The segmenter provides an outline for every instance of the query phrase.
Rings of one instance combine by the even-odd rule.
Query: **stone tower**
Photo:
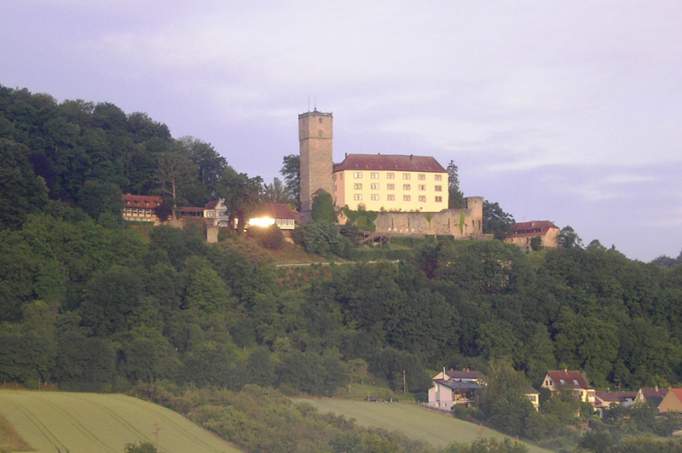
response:
[[[332,177],[333,166],[332,157],[333,117],[332,113],[323,113],[316,110],[298,115],[299,129],[300,161],[300,186],[301,210],[305,213],[311,210],[315,192],[322,189],[334,196]]]

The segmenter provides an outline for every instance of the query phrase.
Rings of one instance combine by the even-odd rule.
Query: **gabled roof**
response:
[[[532,220],[534,221],[518,222],[512,226],[512,230],[508,237],[527,237],[545,235],[551,228],[558,229],[558,228],[553,222],[546,220]]]
[[[670,387],[669,392],[673,393],[680,402],[682,402],[682,388],[671,388]]]
[[[481,385],[475,383],[469,382],[463,382],[450,379],[451,380],[435,379],[434,382],[443,386],[451,389],[456,391],[459,390],[464,391],[473,390],[477,390],[481,389]]]
[[[299,220],[299,213],[291,208],[288,204],[284,203],[266,203],[261,205],[256,209],[252,215],[253,217],[268,216],[277,219],[290,219]]]
[[[381,154],[347,154],[342,162],[334,165],[334,172],[349,170],[365,170],[388,171],[423,172],[430,172],[445,173],[446,171],[436,159],[430,156],[399,155]]]
[[[217,200],[211,200],[206,203],[204,207],[206,208],[204,209],[215,209],[218,204],[221,201],[216,199]]]
[[[664,398],[668,391],[668,388],[659,388],[657,387],[655,388],[644,387],[640,389],[642,394],[646,399],[655,398],[660,398],[660,399]]]
[[[122,196],[124,207],[135,208],[156,207],[162,204],[163,200],[162,196],[154,195],[138,195],[126,193]]]
[[[603,401],[608,402],[625,402],[629,400],[634,400],[637,395],[637,392],[631,391],[596,391],[595,396]]]
[[[555,386],[562,388],[577,389],[589,389],[591,388],[586,377],[582,372],[575,370],[551,370],[546,373],[552,380]]]
[[[484,377],[482,373],[478,371],[466,369],[462,370],[456,370],[452,368],[446,372],[447,376],[452,379],[483,379]]]

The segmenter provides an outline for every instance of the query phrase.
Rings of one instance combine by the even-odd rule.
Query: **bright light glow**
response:
[[[275,219],[271,217],[257,217],[249,219],[248,224],[250,226],[264,228],[272,226],[275,224]]]

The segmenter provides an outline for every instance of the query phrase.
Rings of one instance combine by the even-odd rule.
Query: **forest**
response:
[[[415,241],[413,252],[399,263],[348,265],[302,271],[278,269],[271,264],[252,261],[229,241],[207,246],[199,230],[162,227],[144,230],[123,223],[120,218],[121,193],[160,193],[172,203],[202,205],[212,197],[224,197],[233,215],[242,217],[264,192],[262,180],[234,170],[211,145],[192,138],[174,139],[166,126],[141,113],[127,114],[113,104],[78,101],[57,102],[47,95],[0,87],[0,382],[96,391],[127,391],[136,385],[163,382],[236,391],[250,384],[276,388],[287,394],[331,395],[350,382],[368,382],[423,397],[433,371],[446,367],[468,367],[486,370],[505,362],[536,386],[549,368],[582,369],[599,389],[679,384],[682,371],[682,266],[678,259],[644,264],[594,241],[584,248],[574,241],[558,249],[526,253],[499,241],[455,241],[439,238]]]

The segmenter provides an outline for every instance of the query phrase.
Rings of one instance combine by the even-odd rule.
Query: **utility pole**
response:
[[[402,370],[403,384],[403,393],[407,393],[406,382],[406,373],[405,369]]]

